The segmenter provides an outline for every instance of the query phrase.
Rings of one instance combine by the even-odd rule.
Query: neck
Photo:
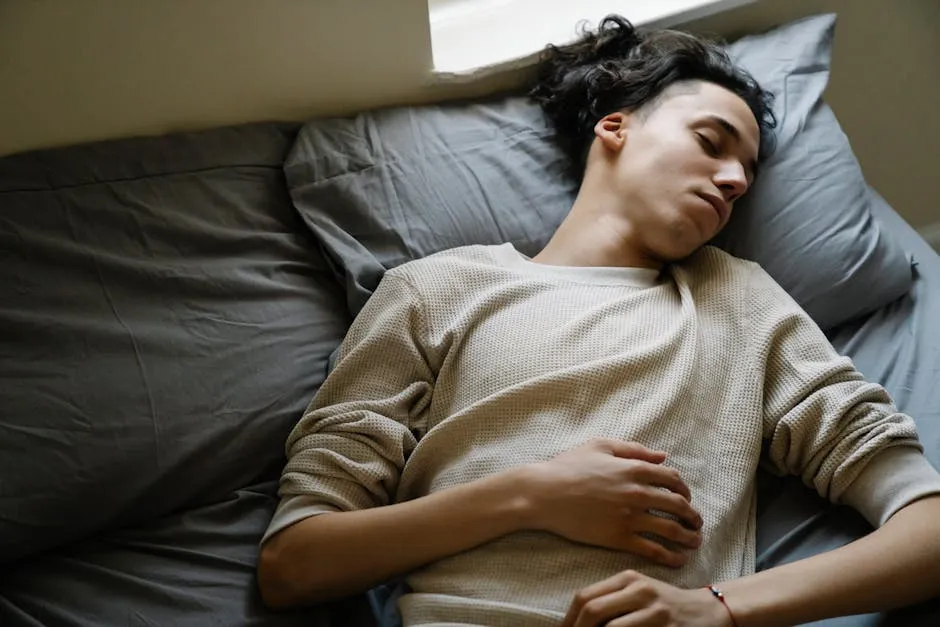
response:
[[[662,269],[663,263],[646,253],[639,244],[635,226],[620,211],[616,211],[615,199],[588,193],[582,188],[569,213],[542,251],[532,261],[548,265],[596,267],[629,267]]]

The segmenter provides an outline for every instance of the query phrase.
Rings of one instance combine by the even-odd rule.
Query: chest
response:
[[[761,392],[759,369],[748,363],[747,344],[741,340],[741,325],[733,313],[702,307],[689,292],[667,286],[590,295],[577,291],[493,297],[453,324],[449,343],[422,431],[426,433],[411,457],[403,485],[406,494],[422,494],[482,477],[517,463],[547,459],[595,436],[641,442],[670,452],[672,462],[694,481],[712,476],[713,464],[723,464],[743,450],[749,455],[738,460],[750,469],[751,452],[759,453]]]
[[[733,353],[739,339],[733,316],[703,311],[693,297],[669,284],[645,289],[581,289],[574,287],[491,298],[454,321],[448,353],[438,375],[436,401],[447,404],[439,409],[449,414],[500,392],[527,386],[549,385],[561,379],[582,380],[587,387],[592,384],[591,372],[620,373],[623,378],[656,380],[692,376],[720,367],[721,358]]]

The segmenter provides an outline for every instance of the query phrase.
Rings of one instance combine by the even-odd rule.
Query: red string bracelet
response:
[[[714,585],[710,585],[705,587],[705,589],[709,590],[714,597],[722,603],[727,611],[731,621],[732,627],[738,627],[733,614],[725,599],[723,592]]]

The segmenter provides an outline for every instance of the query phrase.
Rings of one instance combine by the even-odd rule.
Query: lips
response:
[[[719,196],[711,194],[698,194],[702,199],[711,204],[718,215],[720,223],[723,223],[728,215],[729,211],[727,203]]]

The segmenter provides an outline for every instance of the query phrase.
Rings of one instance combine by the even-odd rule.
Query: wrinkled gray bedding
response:
[[[284,439],[324,377],[328,358],[350,323],[345,291],[335,277],[343,275],[290,203],[282,167],[298,126],[269,124],[98,144],[0,159],[0,471],[0,624],[4,627],[134,625],[358,626],[373,623],[364,597],[298,612],[273,613],[261,606],[254,579],[257,544],[273,512]],[[902,408],[917,419],[929,459],[940,466],[940,290],[940,259],[890,207],[879,200],[871,208],[884,230],[897,237],[916,265],[912,291],[860,321],[830,331],[831,340],[871,379],[884,383]],[[853,511],[827,506],[797,482],[762,477],[758,534],[762,569],[843,544],[870,530]],[[825,622],[829,626],[940,625],[940,601],[885,616],[854,617]]]
[[[279,616],[262,608],[253,579],[258,543],[272,512],[286,435],[323,379],[327,360],[350,324],[342,295],[316,243],[294,211],[287,194],[281,166],[299,125],[262,124],[197,133],[91,144],[0,159],[0,457],[0,625],[329,625],[329,608]]]
[[[256,591],[255,570],[258,541],[274,510],[276,484],[272,481],[232,492],[215,503],[165,517],[139,526],[101,535],[3,567],[0,577],[0,625],[7,627],[93,627],[116,626],[158,627],[201,627],[212,626],[293,627],[370,626],[373,622],[368,605],[360,598],[303,611],[275,613],[264,608]]]

